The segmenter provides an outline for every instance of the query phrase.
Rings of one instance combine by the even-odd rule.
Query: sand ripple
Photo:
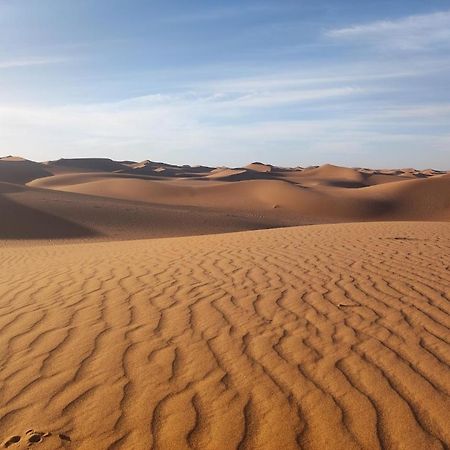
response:
[[[187,238],[15,248],[3,248],[0,263],[0,438],[11,450],[27,444],[27,430],[42,430],[40,448],[113,449],[289,449],[294,448],[317,449],[443,449],[450,444],[450,382],[449,371],[450,225],[435,223],[379,223],[331,225]]]

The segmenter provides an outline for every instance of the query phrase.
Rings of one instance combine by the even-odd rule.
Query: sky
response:
[[[357,167],[406,167],[450,169],[450,0],[272,0],[266,1],[222,0],[0,0],[0,155],[18,155],[37,161],[74,157],[107,157],[120,160],[152,160],[172,163],[240,166],[256,160],[283,166],[306,166],[327,163]]]

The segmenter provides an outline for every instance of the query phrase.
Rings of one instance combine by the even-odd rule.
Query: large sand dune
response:
[[[53,174],[46,167],[38,163],[15,157],[5,157],[0,159],[0,182],[7,182],[17,184],[24,184],[33,180],[44,177],[50,176]]]
[[[387,220],[450,221],[450,174],[429,169],[422,171],[411,169],[381,170],[340,167],[328,164],[309,168],[283,168],[256,162],[240,168],[213,168],[205,166],[180,166],[146,160],[141,162],[115,161],[105,158],[77,158],[38,163],[15,157],[0,158],[0,205],[6,218],[0,225],[0,238],[32,239],[69,238],[110,238],[117,239],[178,236],[321,223]]]
[[[450,446],[449,291],[450,224],[441,223],[388,223],[328,225],[171,239],[13,247],[3,247],[0,263],[0,438],[9,449],[26,448],[29,440],[42,441],[37,448],[111,449],[362,449],[442,449]]]
[[[450,220],[450,174],[418,179],[402,179],[398,181],[367,186],[363,184],[364,175],[352,169],[340,168],[336,171],[325,168],[318,172],[316,168],[298,175],[297,183],[280,179],[247,179],[246,172],[225,170],[216,172],[206,180],[196,179],[158,180],[132,177],[119,174],[81,174],[59,175],[32,181],[30,186],[104,197],[132,200],[157,204],[203,207],[211,207],[231,211],[251,211],[274,215],[273,209],[277,209],[275,216],[302,217],[315,221],[327,220],[342,221],[367,220]],[[267,176],[266,172],[254,172],[259,175]]]
[[[245,212],[230,214],[225,211],[212,208],[197,208],[146,203],[134,201],[82,195],[73,193],[33,188],[0,182],[0,210],[2,214],[0,222],[0,239],[13,239],[20,243],[21,240],[75,239],[80,240],[93,239],[110,240],[196,235],[265,228],[292,225],[297,222],[274,217],[266,217]]]

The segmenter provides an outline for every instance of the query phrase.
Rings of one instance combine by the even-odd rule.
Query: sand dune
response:
[[[450,220],[450,175],[431,170],[421,177],[406,178],[402,176],[408,169],[396,170],[394,175],[367,169],[350,169],[328,165],[307,169],[283,169],[254,162],[252,168],[230,169],[224,168],[212,170],[206,167],[174,166],[146,161],[139,163],[124,161],[118,163],[105,159],[62,160],[41,164],[15,157],[0,159],[0,206],[3,218],[0,222],[0,239],[135,239],[194,235],[320,223],[386,220]],[[179,175],[163,177],[136,172],[139,168],[163,166],[175,171]],[[373,176],[393,178],[398,181],[373,182]],[[131,168],[117,171],[118,166]]]
[[[11,449],[26,448],[30,439],[41,442],[37,448],[116,449],[355,449],[442,449],[450,446],[449,307],[449,284],[450,224],[397,222],[315,226],[185,238],[29,247],[3,247],[0,263],[0,336],[3,350],[0,359],[0,440]]]
[[[2,219],[0,222],[0,239],[45,239],[68,238],[94,237],[96,233],[95,231],[81,224],[66,218],[41,209],[35,205],[31,206],[14,201],[15,197],[24,195],[29,198],[29,190],[5,183],[0,183],[0,211],[2,211]],[[53,197],[46,196],[47,201]]]
[[[163,181],[97,174],[60,175],[31,182],[30,186],[53,189],[69,192],[168,205],[186,205],[196,207],[213,207],[228,211],[249,211],[263,213],[273,217],[275,208],[277,217],[307,218],[313,221],[329,220],[340,221],[371,220],[450,220],[450,175],[445,175],[365,186],[362,182],[364,175],[353,169],[335,168],[330,166],[307,170],[301,176],[306,182],[292,182],[276,179],[253,180],[246,179],[248,171],[223,169],[209,176],[209,181],[201,180],[171,180]],[[267,174],[256,172],[258,176]],[[360,188],[355,189],[356,183]]]
[[[252,170],[257,172],[261,172],[266,173],[272,172],[273,168],[274,167],[268,164],[264,164],[259,162],[254,162],[244,167],[247,168],[245,169]]]
[[[121,172],[130,174],[147,175],[161,177],[194,177],[211,174],[210,173],[214,168],[203,166],[190,166],[188,165],[178,166],[161,162],[156,162],[147,160],[137,163],[125,163],[129,167]]]
[[[300,173],[301,178],[311,179],[313,180],[311,184],[324,184],[333,186],[348,187],[361,187],[365,186],[365,180],[368,176],[355,169],[340,167],[328,164],[315,168],[306,169]]]
[[[5,182],[19,184],[24,184],[38,178],[54,175],[42,165],[19,157],[6,157],[4,158],[0,158],[0,183]]]
[[[42,239],[99,239],[103,240],[118,239],[156,238],[161,237],[198,235],[293,225],[296,221],[280,218],[258,215],[247,212],[230,213],[212,208],[194,208],[187,206],[176,206],[156,204],[83,195],[67,192],[39,189],[0,182],[0,209],[2,216],[0,223],[0,245],[2,245],[1,239],[29,240]]]
[[[244,168],[246,169],[225,169],[219,172],[212,173],[205,178],[213,179],[230,182],[233,181],[241,181],[263,179],[273,179],[269,172],[270,171],[258,170],[253,170]]]
[[[117,162],[107,158],[80,158],[66,159],[62,158],[62,159],[51,161],[47,163],[49,167],[58,167],[74,169],[80,170],[81,169],[91,171],[95,171],[112,172],[126,169],[127,166],[123,163]]]
[[[384,198],[391,203],[391,218],[414,219],[423,218],[438,220],[450,220],[450,174],[447,174],[427,179],[416,179],[401,183],[392,183],[375,186],[368,188],[364,191]]]

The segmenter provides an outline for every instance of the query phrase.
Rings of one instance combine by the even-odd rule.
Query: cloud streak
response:
[[[27,106],[5,105],[0,107],[0,140],[9,144],[8,153],[24,154],[24,148],[30,151],[25,155],[39,160],[39,149],[65,157],[97,155],[125,158],[130,154],[173,162],[241,165],[255,159],[265,159],[277,164],[310,164],[329,161],[340,163],[363,165],[368,151],[391,150],[392,164],[401,162],[401,157],[394,159],[396,145],[407,145],[409,150],[408,164],[414,164],[414,151],[419,156],[424,148],[433,149],[442,156],[431,163],[440,168],[449,155],[447,145],[450,141],[450,133],[445,131],[435,132],[436,118],[443,124],[450,122],[450,108],[444,104],[414,105],[407,108],[381,108],[363,112],[351,102],[346,107],[346,117],[329,112],[319,118],[308,115],[308,108],[314,108],[330,96],[326,89],[319,95],[320,89],[300,92],[300,100],[309,97],[303,117],[274,119],[273,115],[258,117],[258,112],[267,108],[279,108],[278,93],[259,97],[242,95],[232,101],[214,92],[151,95],[114,102],[59,106],[31,105]],[[348,100],[355,95],[351,88],[347,93],[344,88],[344,97]],[[245,121],[241,120],[244,106],[248,108]],[[287,98],[294,94],[288,90],[283,95]],[[415,122],[415,129],[410,129],[411,119]]]
[[[441,46],[450,47],[450,11],[443,11],[434,13],[421,15],[414,15],[395,20],[389,20],[377,21],[365,24],[361,24],[348,27],[329,30],[326,34],[329,37],[341,40],[348,40],[361,42],[365,43],[370,42],[378,46],[388,46],[392,48],[406,50],[419,50],[428,49],[434,46]]]
[[[40,66],[54,64],[62,63],[67,61],[67,58],[37,57],[32,58],[15,59],[5,60],[0,60],[0,69],[8,69],[23,68],[35,66]]]
[[[162,23],[169,17],[183,26],[161,26],[170,33],[143,35],[130,40],[132,33],[124,33],[122,46],[109,43],[90,53],[89,46],[77,48],[73,67],[45,68],[45,77],[30,68],[64,62],[61,58],[25,58],[0,61],[2,92],[0,107],[0,142],[5,153],[16,153],[38,160],[60,157],[93,155],[135,159],[149,158],[174,162],[239,165],[254,160],[264,159],[275,164],[306,165],[324,162],[368,165],[381,159],[384,165],[421,165],[421,160],[442,169],[450,160],[450,96],[449,92],[450,58],[450,42],[450,11],[344,26],[323,33],[315,24],[303,32],[295,17],[289,17],[278,4],[270,3],[275,12],[264,16],[266,6],[243,6],[233,2],[228,6],[209,9],[171,8],[151,18]],[[195,46],[208,50],[202,41],[212,28],[221,40],[219,60],[217,64],[215,42],[210,42],[214,57],[195,54]],[[159,42],[169,42],[173,53],[164,56],[171,63],[166,67],[152,51],[152,45],[165,49]],[[299,41],[312,46],[287,56],[280,49]],[[274,23],[273,16],[280,17],[278,36],[272,36]],[[9,55],[26,54],[24,48],[9,51]],[[225,45],[232,28],[234,45]],[[45,47],[60,55],[62,47]],[[35,46],[28,54],[37,54]],[[246,48],[243,54],[236,45]]]

